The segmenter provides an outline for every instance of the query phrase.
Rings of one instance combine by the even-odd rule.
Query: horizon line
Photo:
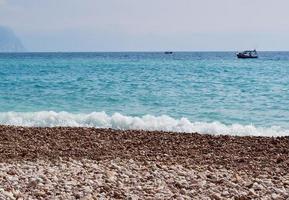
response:
[[[174,50],[161,50],[151,51],[147,50],[141,51],[136,50],[136,51],[131,50],[123,51],[27,51],[3,52],[5,51],[1,52],[0,50],[0,54],[19,53],[19,54],[32,53],[162,53],[166,52],[181,53],[189,53],[208,52],[217,52],[215,53],[221,52],[219,53],[226,52],[238,52],[247,50],[251,50],[249,49],[244,49],[242,50]],[[289,52],[289,50],[256,50],[259,52]]]

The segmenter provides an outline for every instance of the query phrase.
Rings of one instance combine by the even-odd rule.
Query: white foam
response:
[[[103,112],[95,112],[88,114],[76,114],[65,112],[42,111],[40,112],[4,112],[0,113],[0,124],[5,125],[25,126],[32,127],[53,127],[58,126],[81,127],[111,128],[117,129],[156,130],[179,132],[186,132],[188,133],[195,132],[207,134],[221,135],[235,135],[244,136],[248,135],[257,136],[289,136],[289,131],[280,127],[270,127],[268,128],[256,127],[252,125],[242,125],[238,124],[226,125],[219,122],[205,123],[207,122],[190,122],[187,118],[175,119],[165,115],[159,116],[146,115],[142,117],[135,117],[127,116],[117,113],[110,116]]]

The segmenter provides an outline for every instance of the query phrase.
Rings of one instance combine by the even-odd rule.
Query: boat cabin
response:
[[[258,58],[258,55],[256,50],[248,50],[241,52],[237,53],[237,57],[240,58]]]

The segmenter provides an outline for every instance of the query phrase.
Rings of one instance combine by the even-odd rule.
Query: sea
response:
[[[47,127],[62,126],[109,128],[126,130],[135,129],[170,131],[184,133],[198,132],[203,134],[251,136],[289,136],[289,52],[259,52],[259,59],[237,59],[234,52],[175,52],[169,55],[162,52],[114,52],[68,53],[57,52],[53,53],[0,53],[0,125],[6,125]]]

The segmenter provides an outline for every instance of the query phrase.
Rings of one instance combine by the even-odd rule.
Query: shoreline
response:
[[[57,198],[74,199],[87,197],[87,199],[110,198],[121,199],[126,198],[139,199],[167,199],[171,198],[188,199],[198,199],[208,197],[212,199],[232,198],[247,199],[260,197],[277,198],[289,198],[289,137],[271,137],[212,135],[206,135],[195,133],[179,133],[155,131],[125,130],[59,127],[49,128],[5,126],[0,126],[0,184],[1,188],[0,195],[16,197],[21,194],[24,199],[30,197],[34,199]]]

